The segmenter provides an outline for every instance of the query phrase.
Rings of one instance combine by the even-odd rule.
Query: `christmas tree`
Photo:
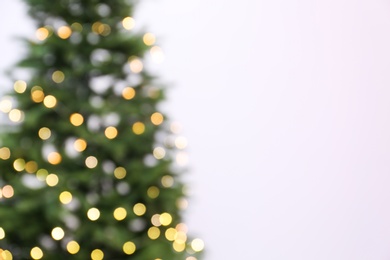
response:
[[[29,13],[37,25],[35,39],[25,40],[29,54],[18,63],[17,68],[29,71],[29,78],[14,78],[14,91],[0,100],[0,110],[7,115],[11,124],[1,126],[0,137],[0,259],[75,259],[196,260],[203,249],[203,240],[188,238],[186,225],[182,221],[181,213],[187,202],[180,177],[181,169],[176,166],[186,158],[180,151],[186,144],[185,139],[174,135],[176,125],[169,124],[165,116],[157,107],[164,98],[164,88],[156,82],[156,78],[144,68],[144,59],[148,54],[159,60],[162,51],[155,43],[154,34],[134,32],[135,21],[132,17],[134,0],[63,0],[56,2],[45,0],[25,0],[29,8]]]

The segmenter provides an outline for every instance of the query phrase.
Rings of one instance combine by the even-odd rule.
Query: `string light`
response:
[[[177,252],[181,252],[185,250],[186,245],[183,243],[179,243],[176,241],[174,241],[173,244],[173,249]]]
[[[117,137],[118,133],[118,131],[114,126],[110,126],[106,128],[105,131],[105,136],[109,139],[115,139],[113,138]]]
[[[166,175],[161,178],[161,183],[165,188],[169,188],[173,186],[174,182],[174,181],[173,177],[169,175]]]
[[[41,259],[43,256],[43,252],[39,247],[35,247],[31,249],[30,253],[31,257],[35,260]]]
[[[12,103],[11,99],[7,98],[5,98],[0,101],[0,111],[4,113],[9,113],[11,111],[12,107]]]
[[[85,163],[87,167],[91,169],[96,167],[98,163],[98,162],[97,158],[93,156],[90,156],[86,158]]]
[[[13,122],[18,123],[16,122],[21,122],[23,120],[24,114],[21,110],[17,109],[12,109],[9,113],[8,115],[10,120]]]
[[[36,173],[36,175],[37,179],[41,181],[45,181],[48,175],[49,174],[47,170],[43,169],[39,169]]]
[[[129,87],[127,87],[123,89],[122,94],[123,98],[127,100],[130,100],[134,98],[136,93],[134,89],[135,88]]]
[[[165,56],[160,46],[154,46],[150,49],[150,53],[153,61],[158,64],[163,62],[165,57]]]
[[[123,245],[123,250],[125,254],[129,255],[133,254],[136,250],[136,246],[133,242],[129,241],[127,242]]]
[[[73,145],[75,150],[79,152],[80,152],[84,151],[87,147],[87,142],[83,139],[77,139],[74,143]]]
[[[47,185],[51,187],[53,187],[57,185],[59,181],[59,179],[57,175],[55,174],[49,174],[48,176],[47,174],[46,181]]]
[[[133,210],[134,214],[138,216],[140,216],[144,215],[146,211],[146,207],[145,205],[141,203],[138,203],[134,205]]]
[[[204,243],[201,239],[197,238],[195,239],[191,242],[191,246],[192,248],[195,252],[199,252],[203,250],[204,248]]]
[[[34,161],[30,161],[25,164],[25,169],[28,173],[32,173],[36,172],[38,168],[38,164]]]
[[[58,28],[57,32],[58,36],[62,39],[66,39],[70,37],[72,33],[72,31],[70,27],[68,26],[62,26]]]
[[[117,167],[114,171],[114,176],[118,179],[123,179],[126,175],[127,172],[125,168],[121,167]]]
[[[38,136],[43,140],[46,140],[50,138],[51,136],[51,131],[50,129],[46,127],[41,127],[43,128],[40,128],[38,132]]]
[[[172,216],[168,213],[164,212],[166,213],[162,213],[160,216],[160,221],[161,225],[165,226],[169,226],[167,225],[171,224],[172,220]]]
[[[31,90],[31,99],[36,103],[41,103],[44,99],[44,94],[43,89],[39,86],[34,86]]]
[[[127,214],[126,208],[125,210],[123,207],[119,207],[114,210],[113,215],[116,220],[120,221],[126,218]]]
[[[143,40],[145,44],[145,45],[150,46],[154,44],[156,40],[154,35],[151,33],[146,33],[145,35],[144,33]]]
[[[0,148],[0,159],[4,160],[8,160],[10,158],[11,154],[11,152],[9,148],[7,147],[4,147]]]
[[[151,223],[155,226],[157,227],[161,226],[160,218],[160,214],[154,214],[151,219]]]
[[[56,227],[52,230],[51,235],[54,240],[61,240],[64,236],[65,234],[62,228],[58,227]]]
[[[65,75],[62,71],[56,70],[58,71],[53,72],[52,76],[52,80],[56,83],[62,83],[65,79]]]
[[[122,21],[122,23],[123,27],[127,30],[132,30],[135,26],[135,20],[131,17],[125,17]]]
[[[62,162],[62,157],[60,153],[56,152],[52,152],[48,154],[47,159],[48,162],[53,165],[57,165]]]
[[[137,135],[140,135],[144,133],[145,129],[145,125],[141,122],[137,122],[133,124],[132,128],[133,132]]]
[[[177,234],[177,230],[173,228],[169,228],[165,231],[165,235],[166,239],[170,241],[174,241]]]
[[[152,114],[151,117],[151,122],[155,125],[159,125],[163,123],[164,118],[162,114],[158,112],[156,112]]]
[[[99,219],[100,215],[100,211],[96,208],[90,208],[87,213],[87,217],[92,221],[97,221],[95,220]]]
[[[155,227],[150,227],[148,230],[148,237],[153,240],[157,239],[160,235],[161,232],[160,232],[159,228]]]
[[[44,104],[47,108],[51,108],[55,107],[57,103],[57,99],[53,96],[51,95],[49,95],[45,97],[44,98],[43,102]]]
[[[151,198],[154,199],[158,197],[160,192],[158,187],[154,186],[150,186],[152,187],[149,187],[147,191],[147,195]]]
[[[8,199],[14,196],[14,190],[12,186],[11,185],[7,185],[3,187],[2,190],[2,194],[4,198],[8,198]]]
[[[0,227],[0,240],[4,239],[5,237],[5,233],[4,229]]]
[[[20,172],[24,170],[25,168],[25,160],[21,158],[16,159],[13,163],[13,166],[15,170]]]
[[[26,90],[27,86],[26,82],[21,80],[17,80],[14,84],[14,88],[15,92],[19,93],[20,94],[24,93]]]
[[[102,260],[104,258],[104,254],[102,250],[98,249],[96,249],[92,251],[91,255],[91,259],[94,260]]]
[[[131,57],[129,60],[129,62],[130,70],[134,73],[140,73],[143,69],[143,65],[142,61],[138,58]]]
[[[70,122],[75,126],[79,126],[83,124],[84,120],[83,116],[81,114],[77,113],[73,113],[70,117]]]
[[[66,245],[67,251],[71,254],[76,254],[78,253],[80,249],[80,245],[75,241],[70,241],[69,243],[68,241],[67,247]]]
[[[37,29],[35,35],[38,40],[43,41],[49,36],[49,30],[47,28],[43,27]]]
[[[62,204],[69,204],[72,200],[73,197],[71,193],[67,191],[62,192],[59,196],[59,199]]]

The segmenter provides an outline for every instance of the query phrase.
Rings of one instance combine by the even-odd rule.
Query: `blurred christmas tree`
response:
[[[1,126],[0,155],[0,259],[81,259],[196,260],[203,247],[203,240],[187,238],[187,227],[181,221],[181,211],[187,204],[175,165],[184,158],[182,153],[175,151],[185,146],[185,139],[174,137],[174,125],[169,126],[163,114],[157,110],[157,106],[164,97],[163,90],[143,66],[144,55],[152,55],[159,60],[162,50],[154,45],[155,39],[153,35],[133,32],[135,21],[131,16],[134,5],[133,0],[64,0],[56,2],[45,0],[25,0],[29,6],[29,13],[37,24],[36,39],[27,41],[29,53],[17,66],[30,71],[29,79],[15,79],[14,92],[0,101],[0,109],[7,114],[12,123],[9,127]]]

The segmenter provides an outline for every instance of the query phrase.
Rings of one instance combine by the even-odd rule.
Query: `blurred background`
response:
[[[357,260],[390,259],[390,47],[390,2],[382,0],[363,1],[359,0],[289,0],[258,1],[206,0],[142,0],[136,13],[137,29],[153,32],[165,53],[165,62],[151,67],[169,87],[169,99],[162,108],[175,120],[183,125],[183,134],[189,141],[190,169],[186,176],[191,192],[191,205],[185,215],[192,233],[203,238],[206,244],[206,260],[260,259],[265,260],[339,260],[352,259]],[[0,36],[1,72],[23,57],[25,49],[13,36],[32,37],[35,31],[21,0],[0,2],[0,21],[2,32]],[[1,73],[0,82],[0,92],[11,88],[11,83]]]

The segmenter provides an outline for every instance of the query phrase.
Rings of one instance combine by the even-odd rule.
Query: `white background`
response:
[[[390,260],[390,32],[390,2],[382,0],[288,0],[241,0],[143,0],[136,16],[137,22],[158,36],[158,43],[165,49],[166,59],[157,69],[163,80],[173,86],[165,110],[184,125],[184,134],[188,137],[191,160],[189,178],[193,193],[187,219],[192,233],[203,238],[207,246],[206,260],[260,259],[265,260]],[[1,70],[22,56],[22,49],[12,40],[11,35],[31,35],[32,24],[26,17],[19,1],[0,1],[1,45]]]

